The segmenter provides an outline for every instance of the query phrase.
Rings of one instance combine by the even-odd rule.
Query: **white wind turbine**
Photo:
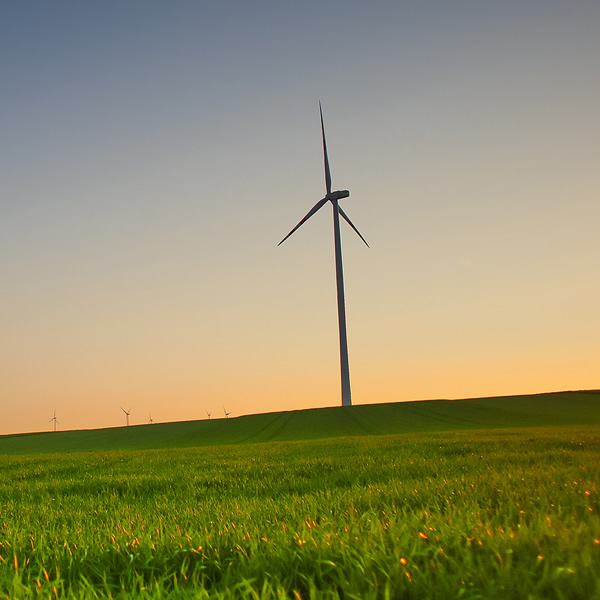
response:
[[[126,426],[129,426],[129,417],[131,413],[131,408],[127,410],[126,410],[121,407],[121,409],[125,415],[126,419]]]
[[[49,420],[49,422],[53,422],[53,431],[56,432],[57,430],[57,423],[56,410],[54,409],[53,417]]]
[[[340,350],[341,384],[342,406],[352,406],[351,395],[347,338],[342,255],[340,225],[340,216],[344,219],[367,246],[369,245],[339,204],[339,200],[349,197],[350,193],[346,190],[332,191],[332,184],[326,142],[321,104],[319,103],[323,146],[326,192],[325,197],[318,201],[305,216],[283,239],[278,245],[280,245],[287,239],[303,224],[326,204],[331,202],[333,213],[334,239],[336,271],[338,316]]]

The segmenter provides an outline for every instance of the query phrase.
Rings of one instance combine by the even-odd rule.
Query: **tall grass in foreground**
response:
[[[600,526],[598,497],[600,476],[600,428],[557,428],[344,438],[334,440],[227,446],[212,448],[0,457],[0,594],[15,597],[95,597],[338,598],[600,598]]]

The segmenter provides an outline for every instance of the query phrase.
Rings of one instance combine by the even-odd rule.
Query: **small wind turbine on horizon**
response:
[[[149,416],[148,422],[149,424],[153,424],[153,422],[154,422],[152,417],[150,413]]]
[[[53,417],[49,420],[49,422],[53,422],[53,431],[56,432],[57,430],[57,423],[56,410],[54,409]]]
[[[340,215],[369,248],[369,245],[339,204],[339,200],[349,197],[350,193],[346,190],[332,191],[332,184],[327,149],[321,103],[319,102],[324,161],[326,192],[325,197],[318,201],[298,224],[279,242],[278,246],[284,242],[298,229],[327,203],[331,201],[333,212],[334,240],[335,254],[339,335],[340,349],[341,383],[342,406],[352,406],[351,395],[346,326],[346,320],[341,239],[340,226]]]
[[[211,413],[207,411],[205,411],[209,420],[211,419]]]
[[[223,409],[224,412],[225,418],[228,418],[229,417],[231,413],[226,410],[224,406]]]
[[[121,407],[121,409],[125,415],[126,419],[126,426],[129,426],[129,417],[131,413],[131,408],[128,410],[126,410]]]

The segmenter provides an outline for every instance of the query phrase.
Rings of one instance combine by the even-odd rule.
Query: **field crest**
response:
[[[342,409],[338,407],[251,415],[236,418],[204,420],[88,430],[0,436],[0,454],[21,454],[53,452],[190,447],[317,439],[333,437],[396,434],[401,433],[590,424],[600,424],[600,391],[581,391],[461,400],[439,400],[353,406]]]

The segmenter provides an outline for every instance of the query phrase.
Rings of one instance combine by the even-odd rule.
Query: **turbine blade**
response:
[[[322,133],[323,147],[324,158],[325,178],[327,194],[331,193],[332,184],[329,164],[328,157],[325,133],[324,128],[323,115],[322,111],[321,102],[319,101],[320,116],[321,122]]]
[[[304,223],[320,209],[328,200],[327,198],[323,198],[316,203],[306,215],[279,243],[278,246],[282,244],[285,241]]]
[[[340,214],[346,221],[361,239],[365,244],[366,246],[370,248],[370,246],[362,235],[354,225],[348,216],[338,204],[338,209]]]

